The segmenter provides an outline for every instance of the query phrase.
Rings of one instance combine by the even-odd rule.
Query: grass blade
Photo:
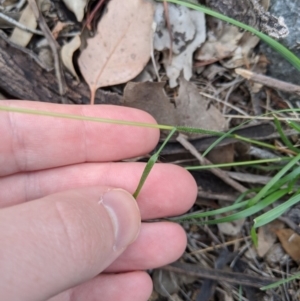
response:
[[[287,201],[282,204],[277,206],[271,210],[265,213],[254,219],[254,226],[252,227],[256,228],[260,227],[272,221],[283,214],[286,210],[300,201],[300,197],[299,190],[296,194]]]
[[[176,221],[185,221],[193,219],[197,219],[204,218],[221,214],[232,211],[238,209],[245,208],[238,212],[223,218],[216,219],[202,222],[205,224],[215,224],[219,223],[228,222],[235,220],[244,218],[258,212],[271,204],[289,192],[289,189],[285,188],[287,189],[278,190],[274,192],[263,200],[257,204],[249,208],[247,206],[250,201],[245,201],[241,202],[215,210],[210,211],[206,212],[196,212],[177,217],[171,218],[169,220]]]
[[[288,148],[296,153],[300,153],[300,150],[294,146],[291,142],[286,136],[279,121],[274,114],[274,123],[281,138],[284,143]]]
[[[269,163],[278,162],[286,160],[291,160],[291,158],[289,157],[283,157],[279,158],[275,158],[259,160],[255,160],[242,162],[238,162],[226,163],[218,164],[206,165],[192,166],[184,167],[188,170],[198,170],[216,168],[222,168],[238,166],[242,166],[258,164]]]
[[[123,125],[142,127],[155,128],[163,130],[169,130],[171,131],[174,127],[174,126],[155,124],[150,124],[146,123],[129,121],[113,119],[104,118],[87,116],[75,115],[65,113],[61,113],[46,111],[38,110],[23,108],[3,106],[0,106],[0,111],[12,112],[26,114],[44,116],[60,118],[78,120],[105,123]]]
[[[299,154],[296,156],[285,166],[267,183],[253,199],[249,202],[249,206],[251,206],[257,203],[260,199],[266,195],[266,194],[272,187],[273,186],[277,184],[278,186],[278,183],[277,183],[287,171],[293,167],[300,159],[300,154]]]
[[[173,217],[169,218],[169,220],[178,222],[183,221],[191,220],[194,219],[198,219],[216,215],[221,214],[238,209],[246,206],[248,202],[246,201],[244,201],[233,205],[218,209],[209,211],[207,212],[195,212],[191,213],[176,217]]]
[[[264,291],[267,290],[271,289],[276,288],[281,285],[284,284],[285,284],[296,279],[300,279],[300,272],[296,274],[287,278],[276,282],[266,286],[259,288]]]
[[[133,195],[134,198],[137,198],[148,176],[153,167],[156,162],[158,158],[160,153],[170,139],[176,131],[177,130],[176,127],[174,127],[167,137],[164,142],[156,153],[151,156],[147,163],[143,172],[136,190]]]
[[[265,198],[255,205],[233,214],[225,217],[207,221],[204,221],[203,224],[215,224],[234,221],[235,220],[242,219],[250,216],[258,212],[267,207],[282,197],[290,191],[287,189],[281,189],[283,190],[278,190],[274,192],[270,195]]]
[[[220,142],[225,138],[231,135],[231,133],[240,128],[243,124],[243,123],[233,128],[226,132],[221,136],[213,143],[210,145],[202,155],[204,157]]]
[[[293,128],[300,133],[300,127],[296,122],[289,120],[287,120],[287,123]]]

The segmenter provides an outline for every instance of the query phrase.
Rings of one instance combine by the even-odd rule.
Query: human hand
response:
[[[189,209],[195,200],[197,188],[191,175],[183,169],[173,165],[163,164],[155,164],[136,202],[131,196],[137,185],[144,168],[144,163],[124,163],[115,161],[148,153],[157,144],[159,132],[155,129],[81,121],[75,120],[4,112],[0,112],[0,276],[0,292],[1,300],[23,300],[80,301],[103,300],[108,301],[147,300],[152,290],[152,282],[147,273],[142,270],[155,268],[170,263],[180,257],[186,247],[186,234],[179,225],[167,222],[151,223],[140,223],[145,220],[182,214]],[[154,123],[153,118],[146,113],[138,110],[112,106],[75,106],[23,101],[0,101],[3,105],[80,115]]]

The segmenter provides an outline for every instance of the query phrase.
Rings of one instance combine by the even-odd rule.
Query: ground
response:
[[[253,198],[264,185],[270,182],[284,163],[243,166],[233,166],[236,162],[273,159],[297,155],[298,131],[282,123],[283,137],[273,122],[273,117],[252,118],[266,113],[295,107],[297,102],[289,103],[279,91],[291,92],[299,98],[300,87],[289,83],[274,80],[267,76],[268,60],[265,54],[257,51],[260,41],[257,37],[212,17],[194,14],[166,3],[162,4],[160,11],[154,9],[147,25],[144,16],[141,21],[145,27],[139,42],[147,35],[141,49],[135,46],[136,53],[131,53],[125,65],[132,67],[131,78],[106,86],[100,80],[93,86],[85,74],[85,66],[92,68],[96,61],[88,65],[82,53],[95,50],[83,45],[89,37],[97,42],[97,24],[109,16],[110,9],[106,15],[106,1],[90,1],[81,18],[79,12],[67,6],[61,1],[40,1],[38,21],[33,27],[29,21],[25,26],[32,30],[28,41],[12,37],[16,30],[10,19],[20,21],[26,6],[25,1],[0,1],[0,12],[11,18],[0,25],[0,90],[2,98],[23,99],[60,103],[88,104],[92,100],[91,91],[95,93],[95,103],[121,105],[143,109],[154,115],[160,124],[166,124],[197,127],[212,131],[224,131],[240,126],[232,133],[247,138],[242,141],[232,136],[224,138],[204,159],[203,152],[219,138],[212,133],[188,133],[188,137],[173,139],[162,151],[159,161],[193,167],[198,165],[229,164],[226,168],[217,168],[191,171],[197,182],[199,189],[197,201],[189,213],[219,209],[233,204],[243,192],[253,189],[243,199]],[[258,247],[254,246],[250,236],[253,218],[289,199],[289,195],[285,195],[273,204],[255,215],[228,223],[208,225],[191,220],[180,222],[186,230],[188,241],[186,252],[178,262],[160,269],[149,271],[155,283],[151,301],[181,300],[300,300],[299,279],[266,292],[260,291],[261,287],[296,273],[299,269],[300,251],[299,233],[300,207],[294,206],[278,218],[258,230]],[[270,31],[266,18],[272,19],[276,25],[278,18],[266,12],[268,5],[266,0],[259,7],[256,1],[210,1],[206,5],[274,36],[274,31]],[[60,49],[69,44],[77,34],[81,36],[81,44],[62,53]],[[276,112],[277,119],[299,118],[296,112]],[[156,41],[152,42],[153,32],[151,27],[153,18],[157,20]],[[275,26],[276,34],[286,35],[284,24],[281,28]],[[103,31],[103,35],[112,36],[108,24]],[[262,141],[273,147],[268,149],[254,141]],[[175,61],[180,63],[181,72],[174,71]],[[111,55],[121,65],[121,58],[115,52]],[[135,36],[142,24],[138,22],[133,31]],[[128,32],[125,41],[136,42]],[[188,26],[175,29],[175,22]],[[118,75],[129,68],[118,67]],[[283,136],[289,137],[290,145],[286,145]],[[167,39],[168,47],[161,41],[160,37]],[[148,155],[135,160],[147,161]],[[288,181],[297,190],[297,182]],[[87,69],[88,75],[92,74],[92,69]],[[213,218],[220,218],[224,215],[218,214]],[[114,82],[113,76],[105,75]],[[146,11],[141,5],[141,13]],[[120,10],[120,19],[124,10]],[[185,14],[186,18],[178,20]]]

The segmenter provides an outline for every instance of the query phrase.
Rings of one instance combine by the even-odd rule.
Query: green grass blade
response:
[[[296,168],[291,171],[291,172],[284,176],[279,180],[276,183],[269,191],[275,191],[275,190],[280,188],[284,185],[288,184],[288,186],[291,186],[287,183],[292,182],[300,176],[300,166],[297,166]]]
[[[290,126],[300,133],[300,125],[293,121],[289,120],[287,120],[287,122],[289,125]]]
[[[284,133],[284,132],[280,123],[278,119],[274,115],[274,123],[281,138],[284,143],[288,148],[296,153],[300,153],[300,150],[294,146]]]
[[[183,126],[178,126],[176,127],[178,132],[192,133],[199,134],[205,134],[215,136],[223,136],[224,134],[224,132],[220,132],[211,130],[204,129],[202,128],[198,128]]]
[[[296,279],[300,279],[300,272],[296,274],[285,279],[278,281],[266,286],[259,288],[264,291],[267,290],[271,289],[276,288],[281,285],[284,284],[285,284],[292,281]]]
[[[254,28],[221,14],[208,8],[204,6],[180,0],[166,0],[168,2],[184,6],[196,10],[201,11],[206,14],[210,15],[226,22],[244,29],[256,35],[257,36],[275,50],[279,53],[297,69],[300,70],[300,59],[293,53],[285,47],[278,42],[267,35],[262,33]],[[156,0],[160,2],[165,1],[163,0]]]
[[[160,153],[170,139],[176,131],[176,128],[174,127],[167,137],[164,142],[156,153],[151,156],[147,163],[143,172],[136,190],[133,195],[134,198],[137,198],[148,176],[153,167],[156,162],[158,158]]]
[[[283,157],[279,158],[273,158],[269,159],[257,160],[241,162],[224,163],[220,164],[204,165],[196,166],[192,166],[184,167],[188,170],[199,170],[217,168],[222,168],[238,166],[242,166],[258,164],[270,163],[283,161],[286,160],[291,160],[291,158],[289,157]]]
[[[185,221],[195,219],[205,218],[207,217],[225,213],[231,211],[245,207],[247,206],[248,201],[243,201],[245,202],[242,202],[235,204],[222,208],[205,212],[195,212],[186,214],[181,216],[168,218],[169,220],[178,222],[183,221]]]
[[[274,192],[270,195],[265,198],[255,205],[246,209],[240,211],[231,215],[225,217],[206,221],[200,223],[202,224],[215,224],[227,222],[231,222],[236,220],[245,218],[250,216],[256,213],[269,206],[289,192],[289,190],[287,189],[281,189],[283,190],[278,190]]]
[[[254,219],[254,226],[252,227],[256,228],[260,227],[266,224],[280,216],[288,209],[300,201],[300,197],[299,190],[296,194],[287,201],[282,204],[277,206],[271,210],[265,213]]]
[[[300,154],[299,154],[296,156],[286,165],[267,183],[253,199],[249,202],[249,206],[251,206],[257,203],[260,199],[264,197],[269,190],[275,185],[276,187],[277,182],[281,179],[284,174],[288,172],[299,160],[300,158]]]
[[[243,125],[243,123],[233,128],[226,132],[221,136],[213,143],[208,147],[202,155],[204,157],[216,146],[225,138],[231,135],[232,133],[233,132],[238,129]]]
[[[234,204],[236,204],[241,202],[245,199],[248,194],[253,192],[257,193],[260,189],[260,187],[258,187],[256,188],[248,189],[248,190],[240,194],[236,200],[235,200]]]
[[[245,137],[237,135],[233,135],[234,138],[238,140],[242,141],[263,147],[275,150],[277,149],[276,147],[268,143],[263,142],[261,141],[255,140]]]
[[[252,227],[250,231],[250,235],[253,243],[256,248],[258,247],[258,237],[254,227]]]
[[[245,201],[238,203],[219,209],[206,212],[196,212],[177,217],[171,218],[169,220],[176,221],[185,221],[193,219],[193,220],[226,213],[238,209],[243,209],[236,213],[230,215],[223,218],[215,219],[201,222],[201,224],[214,224],[233,221],[235,220],[244,218],[258,212],[271,204],[289,192],[287,188],[286,189],[278,190],[274,192],[263,200],[257,204],[249,208],[247,207],[248,201]]]
[[[122,120],[111,119],[87,116],[74,115],[65,113],[60,113],[45,111],[24,108],[20,108],[5,106],[0,106],[0,111],[13,112],[18,113],[35,115],[52,117],[69,119],[87,121],[114,124],[131,126],[152,128],[171,131],[175,127],[171,125],[155,124],[150,124],[141,122],[137,122]],[[195,133],[206,134],[214,136],[224,136],[224,132],[220,132],[199,128],[198,128],[180,126],[176,128],[178,131],[188,133]],[[243,137],[232,134],[225,135],[225,136],[234,138],[245,141],[245,138],[249,142],[255,144],[261,144],[261,142],[253,140],[248,139]],[[266,145],[266,147],[275,148],[271,145]],[[242,125],[246,124],[251,121],[247,121],[241,124]]]
[[[30,109],[4,106],[0,106],[0,111],[12,112],[26,114],[44,116],[60,118],[78,120],[105,123],[123,125],[142,127],[154,128],[164,130],[170,130],[170,131],[175,127],[173,126],[168,125],[150,124],[146,123],[129,121],[112,119],[96,117],[76,115],[46,111]]]

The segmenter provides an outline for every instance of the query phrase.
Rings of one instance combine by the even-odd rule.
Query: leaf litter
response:
[[[220,112],[221,108],[226,115],[237,109],[247,115],[252,106],[246,101],[249,99],[248,90],[242,82],[236,83],[236,75],[231,69],[240,66],[255,69],[261,57],[252,51],[258,42],[257,38],[250,35],[222,22],[219,27],[212,23],[210,17],[207,22],[209,31],[205,28],[205,19],[204,14],[181,8],[172,4],[167,4],[169,20],[167,20],[162,4],[156,4],[152,1],[133,0],[127,1],[111,0],[105,9],[92,38],[88,38],[87,49],[80,51],[79,69],[91,88],[92,94],[98,88],[110,86],[123,95],[123,105],[143,109],[155,116],[159,123],[193,126],[216,130],[227,130],[229,121]],[[279,264],[288,264],[286,252],[297,262],[299,258],[288,249],[297,250],[298,240],[293,238],[294,234],[284,229],[278,231],[277,235],[281,243],[276,243],[276,237],[264,229],[258,233],[260,241],[267,244],[262,244],[259,250],[252,249],[252,256],[246,259],[255,267],[248,267],[246,273],[266,273],[264,266],[258,266],[256,256],[261,260],[269,261],[274,273],[281,268]],[[232,229],[223,229],[218,226],[206,228],[199,226],[187,227],[188,241],[188,250],[202,249],[202,256],[185,253],[182,259],[188,262],[200,262],[204,266],[210,266],[216,257],[213,245],[217,244],[222,245],[219,239],[225,240],[243,237],[247,231],[247,223]],[[76,70],[72,63],[77,61],[74,52],[79,48],[78,33],[71,31],[69,37],[64,40],[61,53],[63,63],[71,74],[76,78]],[[145,70],[145,65],[151,66],[150,58],[151,50],[160,74],[164,82],[158,82],[153,72],[148,72],[146,79],[154,82],[127,82],[133,79],[140,81],[136,76]],[[77,20],[82,21],[86,6],[90,4],[88,0],[65,1],[69,9],[74,13]],[[225,159],[226,149],[216,149],[216,157],[210,161],[230,162],[237,159],[238,151],[231,146],[228,158]],[[237,243],[232,245],[232,252],[242,252],[248,246]],[[272,101],[282,106],[283,102],[269,89],[269,96]],[[225,206],[216,193],[213,204],[218,207]],[[55,39],[60,40],[67,30],[57,32]],[[237,299],[236,290],[229,286],[230,295]],[[205,175],[201,180],[204,186],[209,177]],[[34,39],[30,39],[22,45],[32,45]],[[181,287],[179,292],[172,295],[172,299],[179,298]],[[207,201],[201,211],[206,206],[210,207],[213,201]],[[153,20],[157,24],[153,38]],[[215,180],[212,180],[209,187],[216,187]],[[214,251],[205,252],[205,247],[209,247]],[[58,25],[59,17],[51,23]],[[221,34],[212,30],[222,28]],[[218,99],[225,100],[222,104],[214,100]],[[171,36],[167,25],[168,21],[171,29]],[[208,200],[215,194],[210,190],[210,195]],[[235,198],[230,189],[227,193]],[[83,45],[85,39],[81,33]],[[127,83],[123,92],[123,83]],[[207,192],[202,191],[201,197]],[[170,60],[170,50],[172,50],[172,55]],[[265,73],[265,69],[258,72]],[[120,49],[123,45],[124,52]],[[136,56],[134,61],[132,54]],[[296,242],[295,246],[290,246]]]
[[[73,64],[73,56],[75,51],[78,50],[81,44],[81,40],[78,34],[74,38],[64,45],[63,46],[61,49],[61,58],[64,65],[68,70],[76,79],[79,83],[80,81],[80,80]]]
[[[91,90],[91,103],[94,103],[94,97],[96,89],[102,87],[115,85],[129,81],[140,73],[146,65],[150,58],[152,33],[152,26],[154,10],[154,6],[151,2],[140,0],[122,1],[124,0],[115,0],[108,3],[107,11],[99,23],[94,37],[88,39],[86,48],[81,53],[78,62],[81,72]]]
[[[77,19],[77,21],[81,22],[83,20],[85,7],[86,7],[89,0],[63,0],[68,9],[74,13]]]

